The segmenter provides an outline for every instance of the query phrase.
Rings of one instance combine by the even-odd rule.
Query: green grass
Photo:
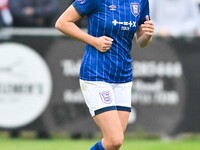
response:
[[[94,144],[97,140],[89,140],[85,139],[77,140],[73,140],[66,138],[55,138],[48,140],[43,140],[27,138],[23,138],[11,139],[7,137],[0,137],[0,149],[3,150],[89,150],[90,146]],[[150,140],[142,139],[138,140],[132,139],[125,139],[124,146],[120,149],[123,150],[200,150],[200,141],[197,139],[191,140],[172,140],[168,141],[156,140]]]

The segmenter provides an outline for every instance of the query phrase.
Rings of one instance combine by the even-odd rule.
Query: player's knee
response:
[[[119,149],[123,143],[124,137],[122,134],[121,136],[113,137],[109,142],[108,148],[109,147],[108,149]]]

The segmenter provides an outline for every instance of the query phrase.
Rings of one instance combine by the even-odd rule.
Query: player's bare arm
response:
[[[152,40],[152,38],[154,31],[154,25],[152,21],[150,20],[148,16],[146,16],[146,21],[144,22],[145,23],[139,26],[137,31],[136,34],[136,40],[139,46],[143,48],[147,46]]]
[[[72,4],[58,19],[56,22],[56,23],[55,27],[63,33],[69,36],[85,43],[89,44],[93,46],[98,50],[102,52],[109,50],[112,44],[113,39],[109,37],[104,36],[100,37],[95,37],[90,35],[79,28],[75,23],[82,18],[76,10]]]

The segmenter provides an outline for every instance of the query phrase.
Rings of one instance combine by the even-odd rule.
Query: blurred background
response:
[[[0,0],[0,134],[6,132],[10,138],[20,137],[23,132],[34,132],[37,138],[50,138],[55,134],[69,135],[72,139],[83,138],[94,138],[99,131],[93,122],[88,110],[84,102],[79,86],[79,68],[85,44],[69,38],[57,31],[54,27],[55,22],[58,17],[74,0]],[[152,44],[148,47],[144,49],[140,49],[134,42],[132,49],[134,76],[134,81],[132,93],[132,104],[133,108],[130,117],[127,132],[128,135],[146,135],[152,137],[176,137],[183,134],[190,134],[195,135],[200,133],[200,58],[200,0],[150,0],[151,19],[155,22],[155,35]],[[77,23],[83,30],[87,31],[87,18],[84,18]]]

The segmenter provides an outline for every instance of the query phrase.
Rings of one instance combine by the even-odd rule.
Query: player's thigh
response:
[[[130,112],[124,111],[118,111],[118,113],[121,125],[124,132],[125,132],[128,122]]]
[[[123,130],[119,116],[118,111],[116,110],[110,110],[112,111],[108,111],[95,116],[94,118],[93,116],[93,118],[95,122],[101,130],[105,139],[110,140],[112,140],[114,138],[122,138],[122,139],[119,140],[123,140],[123,134]]]
[[[132,86],[132,82],[127,82],[129,83],[115,84],[113,90],[115,98],[115,101],[118,109],[118,113],[120,120],[122,126],[124,131],[125,131],[128,123],[129,115],[131,111],[131,94]]]

